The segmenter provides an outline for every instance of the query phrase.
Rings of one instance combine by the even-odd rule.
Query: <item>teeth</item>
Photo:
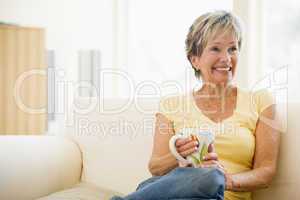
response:
[[[227,71],[231,70],[231,67],[222,68],[224,67],[220,68],[214,68],[215,70],[220,71]]]

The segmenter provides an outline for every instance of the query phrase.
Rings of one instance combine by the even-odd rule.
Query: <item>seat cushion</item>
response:
[[[123,196],[123,195],[117,192],[110,190],[102,188],[100,188],[94,185],[89,183],[82,182],[72,187],[72,188],[57,192],[41,198],[37,199],[38,200],[79,200],[77,199],[84,200],[107,200],[111,198],[112,196],[116,195]]]

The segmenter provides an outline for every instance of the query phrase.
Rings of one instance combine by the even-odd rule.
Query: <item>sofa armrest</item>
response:
[[[0,158],[1,162],[0,167],[0,199],[11,200],[24,200],[35,199],[39,197],[44,196],[56,191],[71,187],[80,181],[82,165],[81,153],[80,150],[76,144],[70,140],[62,137],[50,136],[0,136]]]

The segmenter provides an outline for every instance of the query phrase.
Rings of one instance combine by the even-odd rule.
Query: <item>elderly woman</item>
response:
[[[251,200],[251,191],[268,187],[275,173],[279,146],[279,134],[273,127],[275,115],[275,106],[272,96],[265,90],[253,92],[242,89],[233,84],[232,80],[236,74],[239,55],[242,44],[242,35],[240,22],[233,14],[225,11],[215,11],[203,15],[197,18],[189,30],[186,41],[186,49],[187,57],[195,71],[195,76],[202,80],[202,88],[185,95],[163,98],[160,103],[160,110],[156,115],[156,125],[152,155],[149,164],[149,169],[153,177],[141,183],[135,192],[123,198],[115,197],[115,199],[136,199],[140,200],[157,199],[202,199]],[[215,136],[214,142],[210,144],[208,151],[202,163],[196,167],[182,166],[171,153],[169,147],[169,141],[172,136],[179,133],[184,128],[195,128],[212,132]],[[198,142],[187,138],[176,140],[176,149],[181,156],[185,157],[197,151]]]

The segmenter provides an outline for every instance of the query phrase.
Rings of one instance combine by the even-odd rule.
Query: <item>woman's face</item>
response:
[[[196,69],[200,70],[202,79],[204,82],[217,85],[225,85],[231,81],[236,71],[236,67],[237,65],[239,52],[238,47],[238,42],[232,33],[225,34],[218,34],[214,39],[209,39],[207,44],[203,51],[201,56],[196,56],[192,58],[192,63]]]

